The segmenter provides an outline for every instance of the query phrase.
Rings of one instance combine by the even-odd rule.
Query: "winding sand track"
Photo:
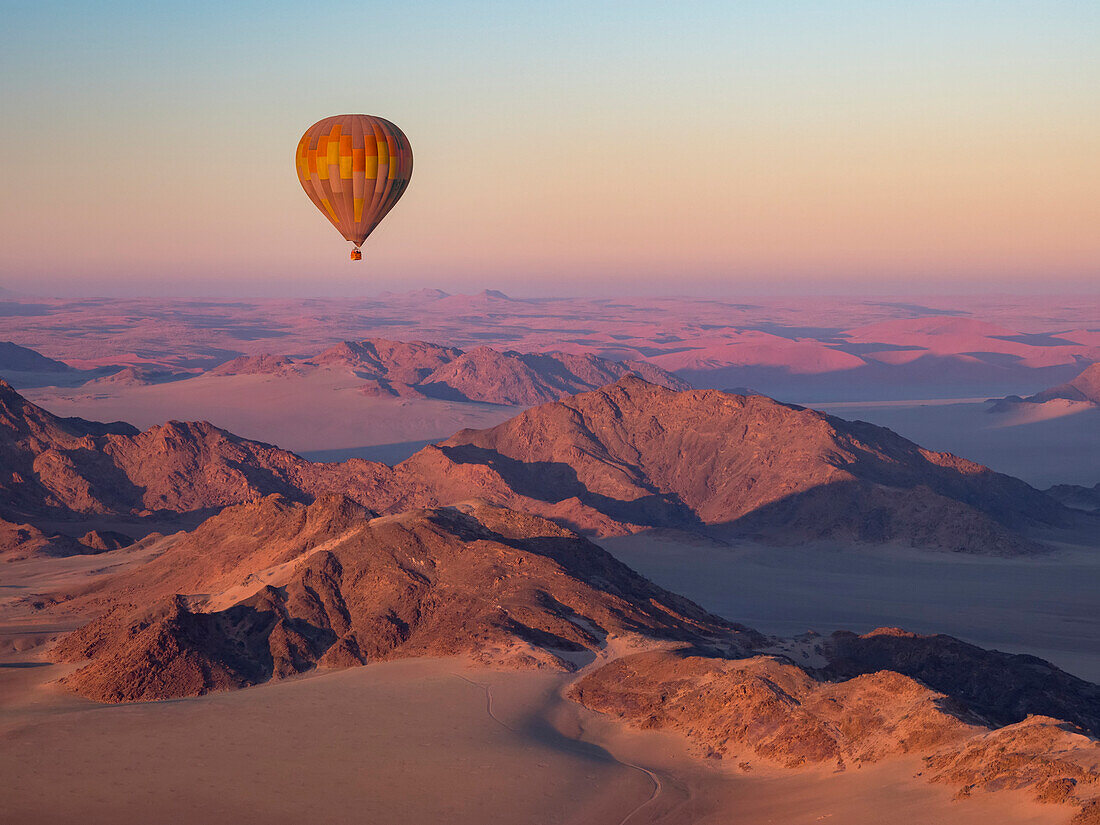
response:
[[[486,712],[489,717],[498,724],[510,731],[515,732],[515,729],[495,715],[493,708],[493,698],[492,689],[490,685],[473,681],[459,674],[454,674],[457,678],[483,690],[486,698]]]
[[[637,814],[656,800],[662,791],[663,787],[660,777],[653,771],[637,764],[619,759],[612,754],[607,753],[611,759],[622,766],[642,773],[648,777],[653,784],[653,791],[647,799],[627,813],[617,825],[626,825]],[[491,685],[474,681],[456,672],[455,677],[484,691],[486,699],[486,713],[495,722],[509,731],[517,732],[515,728],[506,723],[495,714],[493,708],[493,695]],[[567,748],[579,753],[588,753],[578,748]]]
[[[615,760],[626,767],[642,772],[652,781],[654,786],[653,791],[649,798],[631,811],[620,821],[619,825],[625,825],[637,814],[656,800],[662,791],[662,784],[658,775],[651,770],[638,765],[620,760]]]

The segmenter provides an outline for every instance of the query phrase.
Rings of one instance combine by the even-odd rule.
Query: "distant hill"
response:
[[[191,377],[191,374],[162,369],[144,367],[130,366],[84,383],[84,387],[143,386],[181,380]]]
[[[1092,487],[1088,487],[1080,485],[1056,485],[1045,491],[1049,496],[1061,502],[1066,506],[1085,511],[1100,511],[1100,482]]]
[[[1027,397],[1011,396],[996,401],[991,408],[991,412],[1003,412],[1017,410],[1024,404],[1041,405],[1060,402],[1076,402],[1100,407],[1100,362],[1090,365],[1069,382],[1048,389]]]
[[[1039,403],[1060,398],[1073,401],[1081,401],[1100,406],[1100,361],[1089,366],[1071,381],[1033,395],[1025,400],[1034,403]]]
[[[421,341],[400,342],[377,338],[342,342],[315,356],[297,359],[267,355],[237,358],[209,371],[212,375],[225,375],[265,373],[287,377],[317,369],[347,369],[366,381],[364,387],[371,395],[418,396],[517,406],[529,406],[555,400],[582,391],[596,389],[631,373],[677,390],[687,389],[691,386],[673,374],[643,361],[616,361],[589,354],[545,353],[524,353],[481,347],[468,351]],[[503,300],[499,295],[488,295],[495,300]]]
[[[72,371],[71,367],[63,362],[43,356],[34,350],[20,346],[10,341],[0,341],[0,376],[13,372],[62,373]]]
[[[690,389],[690,385],[673,374],[645,362],[635,361],[620,362],[601,358],[591,354],[577,355],[562,353],[526,354],[510,351],[500,352],[487,347],[482,347],[463,354],[437,369],[423,380],[423,384],[429,386],[443,385],[456,391],[469,400],[522,406],[531,406],[556,400],[576,393],[601,387],[633,373],[647,381],[678,390]]]

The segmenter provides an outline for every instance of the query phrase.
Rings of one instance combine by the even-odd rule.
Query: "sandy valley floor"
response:
[[[1065,820],[1065,809],[1033,803],[1014,793],[952,802],[952,791],[912,776],[919,766],[903,760],[839,774],[769,770],[760,765],[747,774],[707,766],[684,755],[679,739],[665,734],[629,732],[560,700],[557,693],[566,677],[554,674],[469,670],[458,660],[415,660],[326,673],[237,692],[169,702],[105,706],[74,697],[47,683],[63,672],[58,666],[29,667],[26,658],[7,656],[0,666],[0,770],[5,786],[0,812],[5,821],[28,823],[197,823],[401,822],[633,824],[652,823],[874,823],[887,806],[896,825],[908,823],[1053,823]]]
[[[767,633],[789,636],[812,630],[825,633],[840,629],[864,632],[883,626],[899,626],[916,632],[949,634],[982,646],[1043,657],[1073,674],[1091,681],[1100,680],[1100,607],[1095,596],[1100,588],[1100,551],[1086,547],[1065,547],[1045,557],[997,558],[895,548],[856,548],[825,545],[799,548],[745,544],[732,547],[703,543],[703,539],[665,534],[602,539],[600,543],[622,561],[664,587],[687,596],[711,611]]]

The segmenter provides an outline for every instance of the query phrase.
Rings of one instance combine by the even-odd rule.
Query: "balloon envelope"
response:
[[[299,142],[296,154],[297,174],[305,192],[345,239],[359,247],[396,203],[407,187],[412,173],[412,152],[407,138],[394,124],[380,117],[358,114],[329,117],[317,122],[306,131]]]

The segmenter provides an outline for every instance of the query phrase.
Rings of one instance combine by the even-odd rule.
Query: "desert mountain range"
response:
[[[10,302],[0,321],[0,338],[13,340],[83,370],[126,365],[178,372],[208,369],[237,356],[270,353],[317,354],[335,342],[382,338],[441,341],[468,351],[483,345],[527,353],[568,352],[618,361],[646,361],[702,388],[748,386],[776,398],[819,401],[852,399],[989,396],[1031,392],[1068,380],[1086,365],[1100,360],[1100,332],[1095,328],[1096,306],[1088,301],[981,299],[914,302],[813,298],[747,301],[689,298],[523,299],[490,290],[474,295],[447,295],[431,289],[353,298],[296,300],[32,299]]]
[[[1064,514],[1047,497],[1019,481],[952,455],[925,450],[881,427],[845,420],[759,396],[741,396],[708,390],[673,392],[629,377],[609,387],[527,411],[487,431],[463,431],[405,462],[425,461],[436,449],[454,463],[487,466],[524,498],[552,506],[560,517],[568,503],[579,526],[594,529],[593,510],[624,524],[651,527],[697,527],[789,541],[833,537],[870,541],[894,541],[950,549],[982,546],[987,551],[1011,552],[1022,548],[1010,530],[1031,523],[1057,523]]]
[[[315,463],[268,444],[242,439],[208,423],[168,422],[140,433],[125,423],[106,424],[55,417],[0,383],[0,457],[11,472],[0,480],[0,518],[14,524],[86,519],[92,515],[145,519],[179,513],[203,514],[275,493],[304,503],[326,493],[344,494],[379,514],[451,504],[474,496],[599,535],[621,534],[651,528],[688,529],[723,537],[752,536],[783,542],[832,538],[905,544],[980,553],[1019,553],[1035,548],[1024,533],[1036,525],[1058,525],[1071,515],[1062,505],[1018,480],[949,454],[927,451],[883,428],[844,420],[758,396],[738,396],[711,390],[675,391],[628,376],[607,387],[536,407],[492,429],[462,432],[394,466],[354,459],[340,463]]]
[[[481,346],[468,351],[421,341],[406,342],[378,338],[342,342],[310,357],[263,354],[235,357],[208,370],[184,371],[146,365],[81,371],[10,342],[0,342],[0,375],[9,375],[14,383],[46,384],[58,375],[64,384],[84,381],[84,387],[94,390],[122,386],[139,386],[186,380],[200,376],[272,375],[290,382],[323,371],[347,372],[362,380],[360,391],[369,396],[428,398],[519,406],[532,406],[605,385],[629,374],[678,390],[691,388],[688,383],[663,369],[641,360],[614,361],[591,354],[549,353],[522,353]]]
[[[1067,506],[1087,511],[1100,511],[1100,482],[1092,487],[1087,487],[1080,485],[1055,485],[1046,491],[1049,495]]]

